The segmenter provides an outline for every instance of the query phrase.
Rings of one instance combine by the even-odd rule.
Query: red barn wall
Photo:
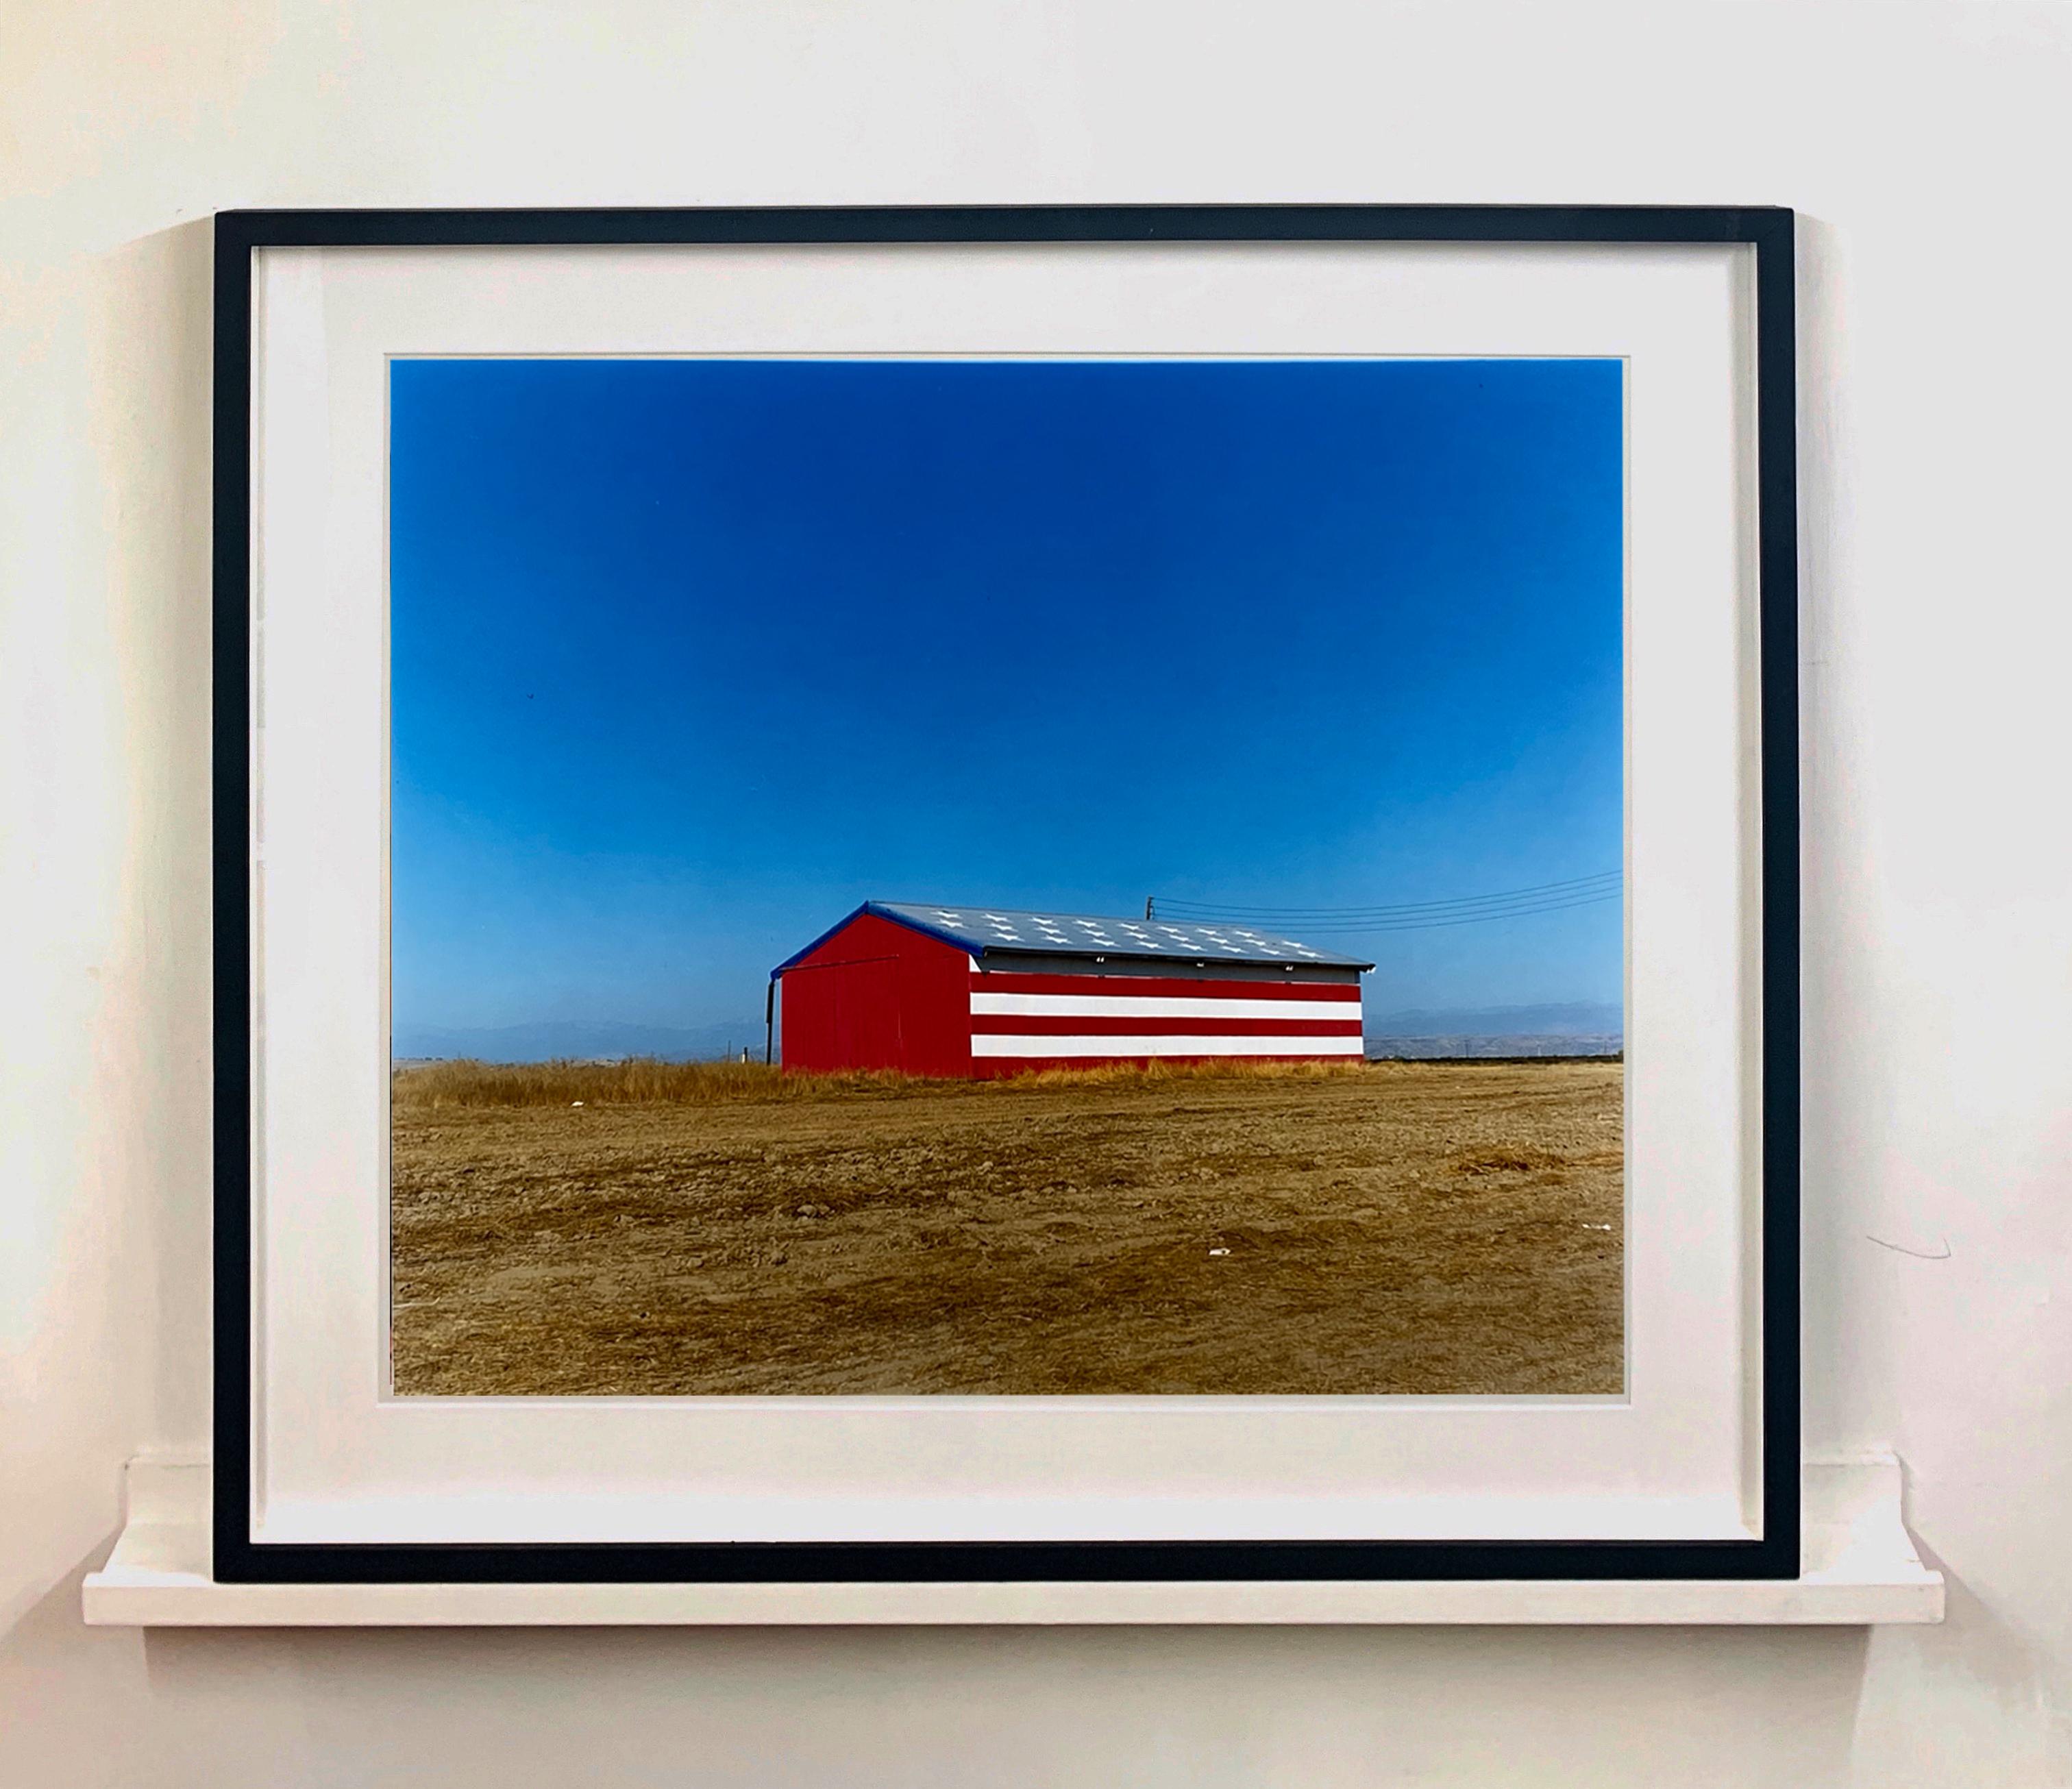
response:
[[[970,958],[958,948],[875,915],[864,914],[840,929],[779,977],[782,1066],[786,1071],[896,1071],[917,1075],[967,1078],[972,1074],[969,1005]]]

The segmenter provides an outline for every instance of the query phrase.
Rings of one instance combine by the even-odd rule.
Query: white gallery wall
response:
[[[89,8],[0,0],[0,1785],[725,1784],[2063,1784],[2072,1781],[2072,5],[907,4],[117,0]],[[1800,208],[1807,911],[1806,1437],[1817,1453],[1890,1441],[1908,1462],[1911,1526],[1950,1581],[1950,1621],[1938,1630],[130,1633],[80,1626],[77,1585],[115,1532],[125,1456],[204,1440],[208,1409],[209,212],[235,206],[1137,200],[1786,203]]]

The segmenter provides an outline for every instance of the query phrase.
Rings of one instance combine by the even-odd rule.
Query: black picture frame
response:
[[[1794,212],[1782,208],[1275,205],[497,210],[253,210],[215,216],[213,518],[214,1374],[213,1574],[224,1582],[668,1582],[1301,1580],[1794,1579],[1800,1571],[1799,1298],[1799,968]],[[1762,1534],[1758,1539],[1691,1540],[1227,1540],[470,1544],[255,1543],[249,1526],[253,1450],[249,820],[252,267],[254,250],[279,246],[1147,242],[1161,241],[1729,245],[1753,246],[1756,267],[1762,892]]]

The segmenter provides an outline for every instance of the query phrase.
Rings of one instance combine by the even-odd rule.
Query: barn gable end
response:
[[[921,1076],[964,1078],[972,1074],[968,995],[972,959],[961,949],[865,908],[859,911],[777,971],[782,1015],[783,1065],[787,1071],[821,1072],[892,1071]]]

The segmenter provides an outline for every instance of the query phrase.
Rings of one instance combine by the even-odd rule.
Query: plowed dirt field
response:
[[[1613,1393],[1622,1389],[1622,1068],[1617,1062],[1357,1065],[1314,1074],[1113,1074],[985,1084],[855,1081],[804,1091],[763,1070],[629,1071],[572,1065],[509,1071],[446,1063],[397,1072],[392,1228],[394,1384],[399,1394]]]

